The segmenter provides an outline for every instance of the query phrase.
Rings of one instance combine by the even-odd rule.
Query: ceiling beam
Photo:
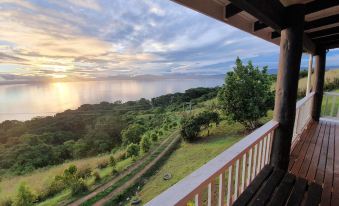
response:
[[[318,31],[308,33],[308,36],[313,39],[316,39],[324,36],[328,36],[332,35],[337,34],[339,33],[339,26],[331,28]]]
[[[275,31],[271,33],[271,39],[279,38],[281,35],[279,32],[275,32]]]
[[[238,8],[238,7],[231,3],[225,6],[225,18],[227,19],[241,12],[242,11],[244,10]]]
[[[285,8],[281,3],[279,0],[250,0],[252,1],[244,0],[230,0],[231,3],[235,5],[239,8],[247,12],[255,17],[260,21],[269,26],[275,30],[280,32],[281,30],[285,25]]]
[[[319,44],[328,43],[339,40],[339,34],[333,34],[335,35],[326,36],[319,38],[318,38],[313,41]]]
[[[311,29],[328,25],[336,23],[339,23],[339,14],[335,14],[337,15],[334,15],[318,19],[314,20],[315,21],[306,22],[305,25],[305,30],[307,30]]]
[[[339,5],[339,1],[337,0],[315,0],[311,2],[310,2],[305,5],[305,14],[308,14],[316,12],[327,9],[332,7],[337,6]]]
[[[254,22],[253,27],[253,31],[256,32],[256,31],[269,27],[267,25],[259,21],[255,21],[257,22]]]

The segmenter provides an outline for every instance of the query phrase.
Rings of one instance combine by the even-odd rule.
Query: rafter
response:
[[[267,25],[259,21],[255,21],[257,22],[254,22],[253,29],[254,33],[255,32],[257,31],[268,27]]]
[[[334,15],[318,19],[314,20],[315,21],[306,22],[305,26],[305,30],[307,30],[311,29],[328,25],[332,24],[339,23],[339,14],[335,14],[337,15]]]
[[[339,26],[338,26],[336,27],[335,27],[327,29],[322,30],[309,33],[308,34],[310,38],[314,39],[319,38],[325,36],[330,36],[336,34],[338,34],[339,32]]]
[[[238,8],[238,7],[231,3],[225,6],[225,18],[227,19],[241,12],[242,11],[244,10]]]
[[[339,5],[339,1],[337,0],[315,0],[311,2],[310,2],[305,5],[305,14],[308,14],[320,11],[321,10],[327,9],[332,7],[337,6]]]

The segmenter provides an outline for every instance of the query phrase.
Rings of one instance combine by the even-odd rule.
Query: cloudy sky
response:
[[[119,75],[130,75],[153,74],[159,75],[187,73],[204,74],[223,74],[232,67],[235,58],[239,56],[245,60],[251,59],[255,64],[262,66],[267,65],[272,69],[277,69],[279,47],[272,44],[167,0],[31,0],[0,0],[0,80],[21,80],[52,78],[98,78]],[[339,65],[339,49],[328,54],[328,66]],[[302,66],[307,67],[307,55],[302,60]]]

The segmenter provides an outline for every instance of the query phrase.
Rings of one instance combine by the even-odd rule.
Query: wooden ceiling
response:
[[[315,54],[318,49],[328,49],[339,48],[339,0],[253,0],[173,0],[173,1],[209,16],[223,22],[273,43],[279,45],[280,41],[280,31],[285,28],[287,16],[289,15],[289,11],[288,7],[295,4],[303,4],[305,12],[304,33],[304,51]]]

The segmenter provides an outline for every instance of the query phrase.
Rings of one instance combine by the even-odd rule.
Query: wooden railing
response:
[[[308,126],[312,118],[311,113],[313,103],[314,93],[313,91],[312,93],[310,93],[305,97],[297,102],[296,109],[296,113],[294,127],[292,141],[292,149],[298,141],[302,133]]]
[[[269,161],[274,131],[278,126],[278,122],[272,120],[267,123],[225,151],[179,182],[174,185],[146,204],[148,206],[172,206],[176,205],[185,206],[191,204],[197,206],[201,206],[204,201],[208,206],[217,205],[222,206],[227,205],[231,205],[251,182],[258,173]]]
[[[323,103],[324,101],[323,106],[321,114],[322,114],[321,116],[329,118],[334,118],[338,119],[339,117],[339,93],[331,92],[324,92]]]

